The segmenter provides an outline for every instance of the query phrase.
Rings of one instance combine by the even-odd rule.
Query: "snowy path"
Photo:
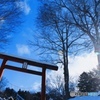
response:
[[[100,96],[79,96],[81,97],[76,97],[72,99],[68,99],[71,100],[100,100]]]

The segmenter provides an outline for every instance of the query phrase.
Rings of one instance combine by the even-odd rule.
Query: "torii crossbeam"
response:
[[[45,63],[35,61],[27,59],[22,58],[9,55],[5,54],[0,54],[0,59],[2,59],[3,60],[0,68],[0,77],[1,79],[4,69],[6,69],[13,70],[26,73],[33,74],[37,75],[42,76],[41,89],[41,100],[45,100],[46,96],[46,69],[54,70],[58,70],[58,67],[55,65],[53,65]],[[29,69],[28,69],[27,65],[28,67],[29,65],[42,68],[42,71],[37,71]],[[8,61],[15,62],[22,64],[22,69],[21,67],[10,64],[7,64]]]

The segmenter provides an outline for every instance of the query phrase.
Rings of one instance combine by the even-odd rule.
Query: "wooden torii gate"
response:
[[[45,100],[46,96],[46,69],[54,70],[58,70],[58,67],[57,66],[45,63],[43,63],[27,59],[22,58],[9,55],[5,54],[0,54],[0,59],[2,59],[2,63],[0,69],[0,77],[1,79],[4,69],[6,69],[13,70],[26,73],[33,74],[37,75],[42,76],[41,89],[41,100]],[[29,69],[28,70],[28,65],[30,65],[34,67],[34,66],[37,67],[42,68],[42,71],[37,71]],[[15,65],[9,64],[7,64],[8,61],[22,64],[22,67],[20,67]]]

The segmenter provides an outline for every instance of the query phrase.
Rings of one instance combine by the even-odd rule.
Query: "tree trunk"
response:
[[[100,71],[100,54],[97,55],[98,63],[98,68]]]
[[[68,100],[69,98],[69,76],[68,63],[68,56],[64,56],[68,54],[67,53],[69,52],[65,51],[68,52],[63,54],[65,55],[63,55],[64,59],[64,77],[65,87],[64,85],[65,89],[64,100]]]
[[[69,96],[69,77],[68,64],[68,59],[66,59],[64,67],[64,74],[65,86],[65,95],[64,100],[68,100]]]
[[[100,43],[98,44],[95,43],[94,45],[95,53],[97,54],[98,64],[98,68],[100,71],[100,44],[99,46]]]

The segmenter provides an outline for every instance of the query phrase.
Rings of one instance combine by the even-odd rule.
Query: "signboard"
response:
[[[27,62],[24,62],[22,66],[22,68],[27,69],[27,65],[28,67]]]

